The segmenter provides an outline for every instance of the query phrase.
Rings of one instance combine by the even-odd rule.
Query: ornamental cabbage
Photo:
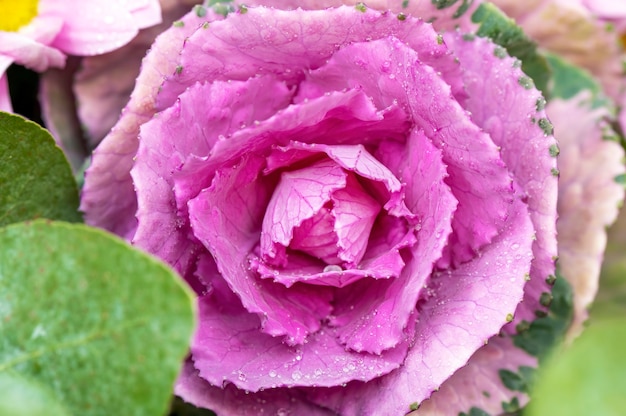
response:
[[[401,415],[413,410],[486,344],[500,346],[498,334],[514,332],[515,325],[544,311],[555,271],[557,171],[555,138],[544,110],[545,100],[520,68],[520,62],[489,41],[453,31],[437,32],[431,24],[412,16],[358,6],[314,11],[244,7],[222,19],[203,7],[197,8],[159,37],[145,60],[130,102],[116,126],[95,151],[83,191],[82,206],[87,223],[113,231],[172,265],[197,293],[199,325],[191,344],[191,354],[175,389],[186,400],[222,414],[284,414]]]

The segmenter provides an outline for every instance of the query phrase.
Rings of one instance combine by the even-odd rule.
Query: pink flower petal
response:
[[[613,19],[621,19],[626,18],[626,3],[618,1],[612,0],[583,0],[583,2],[591,11],[600,16],[604,18]]]
[[[8,67],[12,64],[13,60],[10,58],[0,55],[0,111],[12,112],[12,105],[10,97],[10,92],[8,86],[8,80],[5,72]]]
[[[144,60],[142,68],[129,102],[117,124],[94,152],[92,158],[92,163],[87,171],[81,199],[81,209],[85,214],[86,224],[103,228],[129,239],[133,236],[136,226],[135,213],[137,209],[137,202],[130,172],[138,146],[139,127],[155,114],[154,101],[159,89],[160,81],[163,75],[174,71],[177,65],[175,59],[185,39],[203,23],[218,18],[209,11],[205,18],[200,18],[194,13],[189,13],[182,19],[183,25],[165,32],[156,39],[153,47]]]
[[[162,17],[161,2],[158,0],[118,0],[119,3],[125,7],[132,13],[134,21],[138,28],[142,29],[156,25],[162,22]]]
[[[61,52],[56,49],[44,45],[15,32],[8,32],[0,31],[0,56],[12,59],[14,62],[25,66],[36,71],[42,71],[50,67],[64,67],[66,56]]]
[[[624,198],[624,187],[615,181],[615,177],[625,172],[623,161],[624,152],[619,143],[603,139],[603,118],[607,116],[607,111],[602,109],[591,110],[588,102],[589,94],[583,93],[567,101],[555,99],[551,101],[546,110],[554,123],[561,153],[559,159],[560,178],[558,207],[559,217],[557,224],[560,271],[572,286],[574,291],[574,320],[570,330],[572,335],[576,335],[582,331],[582,325],[587,317],[587,310],[596,295],[604,251],[606,247],[606,227],[614,222],[619,211],[619,206]]]
[[[50,45],[58,35],[62,29],[64,22],[62,17],[46,15],[38,15],[33,18],[29,24],[20,28],[17,33],[44,45]]]
[[[162,20],[161,24],[144,29],[130,42],[122,47],[106,54],[82,58],[80,68],[75,77],[73,87],[77,102],[79,119],[87,133],[90,149],[95,148],[109,132],[119,119],[122,110],[128,102],[140,69],[142,65],[142,60],[150,48],[156,37],[170,27],[172,23],[188,12],[195,0],[169,0],[163,1]],[[210,18],[210,11],[205,18]],[[191,22],[187,19],[187,25]]]
[[[44,0],[40,2],[39,13],[44,16],[53,16],[63,19],[63,27],[58,35],[50,45],[72,55],[93,55],[105,53],[117,48],[127,43],[136,36],[140,27],[160,23],[160,18],[155,20],[154,8],[158,6],[158,1],[154,0],[144,6],[148,14],[133,15],[123,0],[92,0],[88,2],[69,2],[62,0]]]

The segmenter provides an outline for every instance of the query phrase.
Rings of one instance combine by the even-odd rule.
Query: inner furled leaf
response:
[[[370,244],[367,255],[371,257],[372,262],[364,261],[368,268],[374,269],[394,260],[394,254],[404,260],[397,276],[393,278],[362,281],[337,292],[331,324],[341,327],[340,339],[349,349],[378,353],[396,344],[415,309],[415,305],[432,272],[433,264],[439,258],[451,231],[452,214],[458,205],[449,187],[444,182],[446,167],[441,161],[442,155],[421,131],[413,131],[405,146],[387,142],[376,154],[404,182],[406,203],[417,218],[418,223],[412,226],[402,219],[391,216],[381,216],[370,236]]]
[[[414,216],[406,207],[403,201],[403,191],[400,183],[390,170],[380,162],[361,145],[330,145],[293,142],[289,146],[278,149],[267,158],[271,165],[264,172],[273,172],[282,164],[288,169],[290,165],[299,166],[306,160],[308,165],[298,169],[284,171],[268,205],[262,226],[260,254],[269,267],[289,268],[289,256],[295,255],[294,250],[308,254],[335,268],[323,269],[324,273],[357,267],[366,254],[371,231],[382,207],[386,214],[404,218],[411,222]],[[266,266],[258,265],[262,276]],[[328,158],[314,161],[322,155]],[[301,267],[303,262],[297,260]]]
[[[203,248],[197,242],[188,238],[189,226],[187,215],[187,202],[208,185],[214,172],[198,173],[190,159],[210,153],[216,144],[235,131],[240,131],[242,125],[253,125],[255,120],[263,120],[283,108],[290,99],[291,93],[279,82],[268,77],[257,77],[245,82],[218,82],[211,84],[197,84],[180,96],[176,104],[141,126],[140,143],[131,173],[136,194],[137,204],[136,218],[137,228],[135,234],[124,237],[131,239],[135,245],[165,260],[186,278],[193,269],[195,260],[194,254]]]
[[[345,188],[337,190],[331,195],[332,203],[325,206],[313,217],[294,229],[294,237],[289,247],[296,250],[300,250],[319,258],[329,265],[340,265],[344,268],[353,268],[361,261],[368,245],[369,235],[381,207],[379,203],[367,193],[359,183],[354,174],[350,173],[347,177],[347,183]]]
[[[296,243],[297,247],[306,235],[311,234],[312,239],[317,234],[326,240],[318,250],[311,246],[313,256],[319,257],[332,264],[338,263],[336,248],[328,251],[329,244],[336,243],[332,236],[328,237],[328,230],[329,222],[334,222],[330,216],[330,211],[323,207],[330,201],[331,193],[346,186],[346,174],[341,167],[331,160],[325,159],[304,168],[293,171],[282,172],[280,180],[267,207],[263,223],[260,241],[261,255],[265,261],[278,265],[286,265],[287,259],[285,251],[294,236],[294,229],[300,227]],[[312,220],[305,224],[304,220]],[[317,226],[318,233],[314,232]]]
[[[338,256],[337,235],[334,229],[335,219],[331,212],[332,208],[332,204],[326,204],[312,217],[304,221],[298,226],[293,229],[293,238],[289,246],[291,249],[298,250],[318,258],[329,265],[339,265],[341,261]]]
[[[349,174],[346,188],[336,191],[332,196],[334,204],[333,212],[336,219],[335,230],[338,236],[339,252],[339,258],[347,263],[347,267],[355,267],[362,259],[367,249],[370,233],[381,207],[377,200],[370,196],[361,185],[354,174]]]

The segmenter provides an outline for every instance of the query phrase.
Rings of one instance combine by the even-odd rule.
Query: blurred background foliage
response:
[[[591,309],[591,319],[626,317],[626,210],[623,209],[620,214],[616,223],[609,229],[608,236],[608,242],[603,265],[600,283],[600,289],[596,299]]]

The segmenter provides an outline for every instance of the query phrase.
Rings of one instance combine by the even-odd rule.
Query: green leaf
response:
[[[562,276],[551,276],[548,282],[554,284],[550,298],[550,307],[547,314],[532,321],[524,330],[513,336],[514,344],[528,353],[539,358],[540,362],[551,352],[553,348],[561,343],[570,324],[573,316],[573,299],[572,288]]]
[[[0,226],[37,218],[44,218],[74,222],[82,222],[78,208],[79,202],[77,186],[70,167],[62,151],[56,145],[49,133],[36,124],[16,115],[0,112],[0,184]]]
[[[23,416],[69,416],[69,414],[56,399],[50,390],[16,373],[2,372],[0,375],[0,415]]]
[[[75,415],[95,416],[126,415],[163,415],[168,408],[174,382],[187,351],[194,324],[191,294],[179,277],[164,264],[131,247],[121,240],[100,230],[82,225],[39,220],[29,223],[13,224],[0,230],[0,370],[0,374],[13,371],[32,378],[52,389],[56,397]]]
[[[490,416],[490,414],[481,409],[477,407],[472,407],[468,413],[461,412],[458,416]]]
[[[601,87],[586,70],[571,64],[567,62],[560,57],[550,53],[546,53],[545,55],[553,76],[550,85],[550,96],[568,100],[584,90],[590,91],[592,95],[592,108],[611,105],[610,101],[604,94]]]
[[[626,379],[626,358],[623,347],[626,343],[626,322],[623,318],[618,320],[596,321],[569,347],[550,357],[540,370],[533,393],[533,398],[526,410],[528,416],[560,415],[577,416],[597,415],[608,416],[622,416],[626,407],[626,397],[624,390]]]
[[[502,402],[502,408],[504,412],[508,415],[521,410],[520,407],[519,400],[517,397],[513,397],[510,402]]]
[[[527,384],[522,375],[506,369],[500,369],[499,372],[499,376],[502,382],[509,390],[516,391],[520,391],[524,392],[527,391]]]
[[[531,77],[536,87],[541,90],[544,96],[548,98],[548,83],[551,75],[550,68],[545,58],[537,53],[536,44],[528,38],[520,27],[493,4],[489,3],[482,3],[472,15],[472,22],[479,24],[479,28],[476,33],[478,36],[491,38],[497,44],[507,49],[509,55],[517,58],[522,61],[522,70]]]
[[[458,0],[431,0],[431,3],[439,10],[447,8],[455,4]]]

